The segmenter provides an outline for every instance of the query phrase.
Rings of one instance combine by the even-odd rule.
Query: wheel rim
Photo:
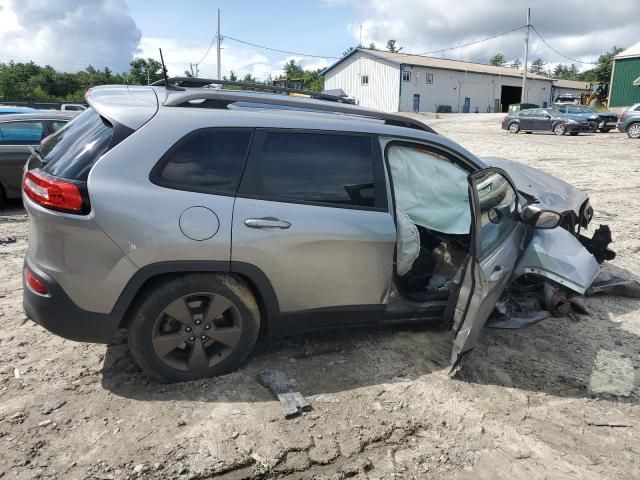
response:
[[[155,321],[152,334],[152,345],[155,353],[162,362],[172,368],[184,371],[202,371],[214,366],[224,360],[237,347],[242,333],[240,313],[232,301],[222,295],[204,292],[186,295],[175,300],[166,307]]]
[[[518,124],[511,124],[509,128],[510,132],[515,133],[517,133],[519,129],[520,128],[516,125]]]
[[[560,124],[559,124],[554,128],[554,132],[557,134],[561,134],[564,133],[565,130],[564,125]]]
[[[630,126],[628,130],[629,135],[634,138],[640,138],[640,124],[634,124]]]

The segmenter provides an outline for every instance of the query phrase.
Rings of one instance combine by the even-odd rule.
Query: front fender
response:
[[[599,266],[594,256],[584,248],[582,244],[570,233],[561,227],[549,230],[541,229],[534,230],[533,237],[516,265],[512,277],[512,281],[525,274],[531,274],[549,279],[579,294],[583,295],[599,273]]]

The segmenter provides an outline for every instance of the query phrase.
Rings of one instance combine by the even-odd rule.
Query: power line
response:
[[[571,58],[566,55],[565,55],[552,47],[549,44],[538,31],[533,24],[531,27],[546,46],[554,52],[564,58],[572,61],[572,62],[591,65],[596,65],[599,63],[595,62],[586,62]]]
[[[201,64],[207,56],[209,54],[210,50],[215,42],[217,38],[217,32],[213,37],[205,53],[199,62],[196,62],[197,64]]]
[[[428,55],[436,53],[439,53],[460,48],[462,48],[480,43],[496,38],[507,35],[511,33],[521,29],[525,27],[525,24],[520,26],[512,29],[508,31],[504,32],[479,40],[472,42],[443,49],[422,53],[417,55]],[[417,54],[408,54],[411,55],[415,55]],[[403,53],[402,51],[398,53]]]
[[[270,47],[249,42],[226,35],[221,38],[224,39],[228,39],[240,43],[255,47],[280,53],[307,57],[329,59],[338,59],[341,57],[319,55],[315,54],[309,54],[290,51],[277,49]]]

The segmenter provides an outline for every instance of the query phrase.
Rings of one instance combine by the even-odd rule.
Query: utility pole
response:
[[[363,45],[362,44],[362,24],[360,24],[360,30],[359,45],[360,49]]]
[[[221,80],[221,43],[220,20],[220,8],[217,11],[217,32],[216,36],[217,42],[217,80]]]
[[[529,39],[530,21],[531,9],[528,7],[527,20],[525,34],[525,41],[524,64],[524,68],[522,89],[521,96],[521,103],[526,103],[527,98],[526,91],[526,87],[528,64],[528,53]]]

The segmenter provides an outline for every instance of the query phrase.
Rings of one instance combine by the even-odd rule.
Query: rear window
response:
[[[113,136],[113,126],[93,109],[88,109],[75,119],[59,130],[46,141],[41,150],[41,155],[45,161],[42,170],[54,176],[65,178],[85,181],[91,168],[95,163],[108,149]]]

